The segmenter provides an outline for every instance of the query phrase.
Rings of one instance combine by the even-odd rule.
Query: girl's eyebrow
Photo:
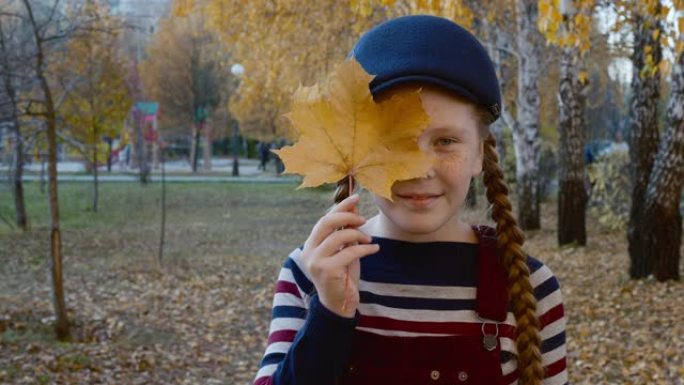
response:
[[[426,130],[432,133],[441,133],[445,132],[453,134],[461,134],[467,131],[465,129],[458,126],[454,126],[448,125],[450,126],[440,126]]]

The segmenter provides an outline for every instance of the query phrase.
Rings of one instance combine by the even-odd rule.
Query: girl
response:
[[[278,277],[267,349],[254,385],[279,384],[297,385],[444,384],[505,385],[566,384],[565,322],[558,282],[547,266],[522,252],[523,234],[514,221],[493,138],[487,126],[499,117],[500,94],[494,68],[484,48],[469,32],[448,20],[431,16],[409,16],[388,21],[366,32],[351,53],[374,78],[369,86],[376,101],[397,93],[420,90],[423,107],[431,122],[418,141],[420,148],[436,155],[438,161],[424,177],[395,183],[392,188],[392,201],[373,195],[380,212],[368,220],[355,213],[359,195],[344,196],[349,189],[342,181],[336,194],[337,205],[317,222],[304,245],[290,253]],[[496,229],[465,224],[459,216],[471,179],[482,173]]]

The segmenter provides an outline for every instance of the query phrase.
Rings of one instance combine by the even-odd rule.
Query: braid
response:
[[[350,196],[350,187],[349,185],[350,181],[350,177],[345,177],[337,182],[337,186],[335,191],[333,200],[335,204],[339,203],[343,200]],[[354,186],[354,190],[356,186],[355,180],[351,177],[351,182]]]
[[[511,302],[517,325],[516,332],[516,346],[518,354],[518,370],[520,374],[520,385],[540,385],[544,377],[544,371],[541,361],[541,339],[539,335],[539,321],[536,315],[537,301],[529,278],[530,274],[526,259],[526,255],[523,251],[524,235],[518,226],[511,212],[512,207],[508,195],[508,189],[504,182],[503,173],[498,163],[498,157],[495,137],[489,132],[484,140],[483,180],[486,190],[486,196],[492,207],[491,216],[496,223],[497,245],[500,252],[504,269],[508,272],[508,284],[509,298]]]

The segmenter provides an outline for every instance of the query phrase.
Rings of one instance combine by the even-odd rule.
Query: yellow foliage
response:
[[[656,11],[658,6],[661,2],[658,0],[643,0],[634,2],[637,10],[637,12],[644,14],[658,16]]]
[[[399,16],[415,14],[429,14],[446,18],[451,20],[469,29],[473,25],[474,14],[472,10],[468,5],[466,0],[451,0],[447,1],[437,0],[406,0],[402,2],[397,2],[393,0],[351,0],[352,8],[359,16],[366,17],[369,15],[368,10],[372,10],[374,6],[383,8],[394,16]],[[485,2],[480,2],[479,6],[486,6]]]
[[[670,73],[672,65],[670,61],[664,59],[660,61],[660,63],[658,65],[658,69],[661,74],[665,75]]]
[[[653,28],[651,39],[664,47],[674,48],[675,55],[666,57],[676,57],[678,52],[684,51],[684,43],[680,42],[683,37],[682,32],[684,29],[684,18],[676,18],[668,17],[672,14],[677,15],[684,11],[684,0],[676,0],[671,2],[667,5],[659,0],[646,0],[642,1],[622,0],[614,0],[617,13],[617,21],[612,28],[615,32],[623,29],[626,23],[633,23],[636,16],[640,16],[643,22],[647,28]],[[650,62],[646,67],[639,70],[640,76],[648,76],[655,73],[660,70],[662,74],[667,74],[672,64],[656,63]],[[659,28],[654,28],[655,23],[661,24]]]
[[[592,25],[592,14],[595,0],[576,0],[572,1],[573,10],[566,15],[567,21],[564,22],[563,16],[561,12],[561,4],[560,0],[538,0],[539,14],[537,21],[539,31],[541,32],[549,43],[561,46],[566,46],[577,47],[582,54],[590,49],[590,33]]]
[[[661,3],[661,8],[660,15],[658,15],[662,18],[666,18],[669,13],[671,8],[665,5],[662,5]]]
[[[560,13],[560,5],[558,0],[540,0],[538,3],[538,16],[537,20],[538,28],[548,41],[554,44],[562,44],[559,40],[564,38],[564,36],[559,36],[558,32],[562,22],[562,16]]]
[[[323,84],[310,87],[300,87],[295,94],[292,112],[288,114],[297,135],[297,141],[294,145],[273,151],[281,157],[288,173],[296,173],[305,176],[301,187],[313,187],[326,183],[335,183],[346,177],[351,176],[369,190],[391,200],[391,186],[396,181],[424,176],[434,160],[419,148],[417,139],[429,122],[429,118],[423,110],[419,93],[411,90],[403,91],[380,103],[375,103],[368,86],[373,77],[367,74],[356,60],[347,60],[338,66]]]
[[[228,106],[232,114],[238,119],[241,129],[245,135],[271,141],[287,130],[288,122],[280,117],[289,109],[292,94],[300,83],[313,84],[330,71],[331,66],[344,58],[361,32],[379,20],[374,8],[367,8],[368,0],[356,0],[351,3],[358,8],[354,11],[349,3],[335,0],[307,1],[277,0],[205,0],[201,9],[196,5],[194,12],[202,12],[207,15],[208,27],[218,35],[224,50],[229,51],[231,63],[240,63],[244,68],[238,90],[232,94]],[[370,15],[366,17],[357,16],[360,11]]]
[[[356,13],[365,18],[371,15],[373,10],[371,3],[369,1],[361,0],[350,0],[350,3],[351,9],[355,11]]]
[[[469,29],[475,16],[468,0],[402,0],[357,0],[341,1],[333,0],[309,1],[275,0],[176,0],[174,4],[183,15],[186,10],[206,15],[208,28],[217,33],[225,51],[229,51],[231,63],[241,63],[245,70],[237,91],[233,93],[228,104],[231,112],[239,120],[241,129],[247,136],[270,140],[280,136],[287,129],[288,121],[279,118],[290,106],[290,96],[299,84],[313,84],[329,72],[332,65],[346,56],[360,33],[377,23],[390,17],[416,13],[427,13],[449,18]],[[493,4],[505,4],[508,0],[484,0],[478,5],[494,9]]]
[[[578,79],[582,84],[586,84],[588,80],[588,72],[583,70],[578,73]]]
[[[675,55],[677,55],[681,54],[684,50],[684,16],[683,16],[678,19],[678,36],[676,40],[675,47]],[[681,1],[679,7],[682,7],[679,9],[684,9],[684,1]]]
[[[461,25],[467,28],[473,25],[474,15],[470,7],[466,6],[462,1],[444,1],[444,6],[440,9],[443,15]],[[440,15],[439,13],[436,14]]]
[[[132,102],[125,81],[126,73],[126,62],[118,48],[116,29],[119,21],[107,15],[108,11],[96,2],[88,2],[88,11],[98,15],[98,24],[93,32],[71,38],[60,59],[51,63],[50,71],[60,78],[62,82],[72,82],[73,86],[59,108],[58,114],[63,119],[70,138],[84,145],[82,150],[86,149],[89,158],[94,152],[98,152],[97,147],[103,136],[113,137],[119,134]],[[99,32],[98,29],[105,30],[110,32]]]
[[[226,75],[230,66],[226,61],[226,50],[218,43],[214,31],[208,31],[205,19],[201,13],[195,12],[183,17],[171,16],[160,21],[156,33],[147,48],[147,59],[139,65],[146,96],[159,102],[162,113],[160,120],[161,128],[165,130],[173,129],[177,132],[187,132],[196,119],[196,109],[200,106],[207,109],[212,119],[216,118],[215,106],[219,103],[221,94],[217,89],[229,91],[231,78]]]
[[[192,11],[195,4],[195,0],[174,0],[172,7],[172,15],[179,17],[185,17],[189,15]]]

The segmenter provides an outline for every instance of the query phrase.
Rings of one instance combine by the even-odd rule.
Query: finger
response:
[[[354,211],[356,204],[359,202],[360,198],[358,194],[352,194],[333,207],[330,211],[330,213],[335,212]]]
[[[368,244],[371,240],[370,236],[356,229],[343,229],[335,232],[325,239],[319,247],[320,253],[317,253],[318,255],[331,256],[336,253],[346,245],[351,245],[357,243]]]
[[[334,232],[345,227],[354,227],[359,226],[365,223],[366,219],[363,217],[354,213],[348,212],[334,212],[326,215],[320,219],[313,229],[310,238],[309,247],[316,247],[319,245]]]
[[[353,261],[375,253],[379,251],[379,244],[360,244],[346,247],[332,257],[321,261],[322,264],[327,264],[331,268],[341,267],[350,265]]]

